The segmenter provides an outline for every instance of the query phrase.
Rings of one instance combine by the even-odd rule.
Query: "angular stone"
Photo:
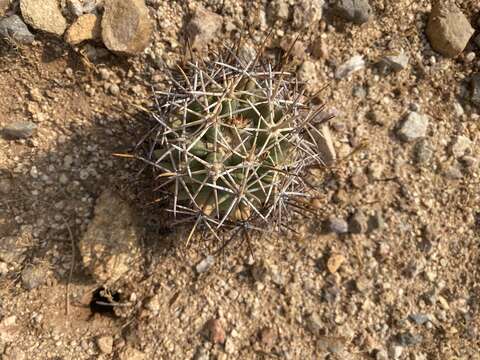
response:
[[[100,38],[101,34],[101,18],[93,14],[86,14],[77,18],[74,23],[70,26],[65,35],[65,39],[69,44],[74,45],[78,44],[84,41],[91,40],[95,40]]]
[[[67,26],[66,20],[62,14],[57,0],[21,0],[20,5],[22,16],[26,23],[39,30],[47,32],[55,35],[62,36]]]
[[[369,21],[372,15],[372,9],[368,1],[369,0],[337,0],[333,5],[332,9],[335,15],[340,17],[348,21],[352,22],[356,24],[361,24]]]
[[[36,131],[37,127],[34,123],[27,121],[16,121],[18,122],[13,122],[6,125],[2,130],[2,135],[7,139],[13,140],[24,139],[31,137]]]
[[[223,20],[222,16],[207,10],[201,7],[198,7],[187,26],[187,33],[192,49],[199,51],[204,50],[209,44],[213,42],[218,35],[219,30],[221,29]]]
[[[414,112],[410,112],[407,116],[405,120],[400,127],[397,133],[401,140],[408,142],[414,141],[415,140],[426,136],[429,121],[428,120],[428,116]]]
[[[108,354],[112,353],[113,349],[113,337],[109,336],[104,336],[97,338],[96,342],[99,349],[101,353]]]
[[[143,52],[150,43],[153,31],[153,25],[149,15],[148,9],[143,0],[106,0],[104,4],[104,14],[101,22],[103,42],[108,49],[114,52],[131,55]]]
[[[129,271],[140,251],[139,246],[139,237],[133,212],[129,205],[117,195],[110,190],[106,190],[98,199],[95,208],[95,214],[93,219],[88,226],[87,230],[79,242],[79,248],[82,260],[84,265],[98,282],[102,283],[113,282],[117,280]]]
[[[34,35],[30,32],[28,28],[22,20],[18,15],[14,15],[0,19],[0,38],[12,38],[13,40],[23,44],[31,44],[34,40]]]
[[[344,256],[343,255],[338,253],[335,253],[331,255],[327,261],[326,266],[330,273],[336,273],[340,267],[345,261],[346,260]]]
[[[428,21],[426,32],[428,38],[433,49],[439,53],[447,57],[457,57],[465,48],[474,31],[468,20],[453,0],[437,0],[433,5]]]

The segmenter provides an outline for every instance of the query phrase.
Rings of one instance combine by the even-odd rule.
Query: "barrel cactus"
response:
[[[322,107],[311,108],[310,102],[293,74],[281,69],[275,69],[272,65],[257,58],[246,61],[230,52],[225,59],[209,62],[189,62],[171,74],[171,88],[167,91],[156,91],[157,107],[152,114],[155,124],[146,138],[148,146],[140,158],[153,168],[155,190],[169,201],[169,210],[178,221],[183,223],[191,221],[192,227],[189,238],[200,227],[208,229],[216,236],[222,230],[242,227],[246,229],[279,230],[287,224],[293,210],[301,209],[312,193],[305,177],[306,171],[313,166],[322,165],[318,143],[322,135],[317,126],[327,119]]]

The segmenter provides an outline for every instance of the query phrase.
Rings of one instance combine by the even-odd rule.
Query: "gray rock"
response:
[[[209,255],[208,256],[198,263],[195,268],[196,272],[200,274],[206,272],[213,266],[215,259],[213,256]]]
[[[16,121],[18,122],[13,122],[6,125],[2,130],[2,135],[7,139],[14,140],[21,139],[25,139],[33,136],[38,126],[31,122],[27,121]]]
[[[478,107],[480,107],[480,73],[477,73],[472,76],[470,83],[471,89],[471,101]]]
[[[151,42],[153,30],[153,25],[149,15],[149,11],[145,4],[144,0],[106,0],[104,3],[104,12],[101,23],[102,33],[102,39],[106,47],[113,52],[131,55],[137,54],[143,52]]]
[[[322,8],[324,4],[324,0],[298,0],[294,2],[293,9],[293,26],[297,29],[304,29],[309,27],[313,25],[318,26],[316,25],[321,18],[323,13]]]
[[[428,38],[433,49],[439,53],[447,57],[457,57],[465,48],[474,31],[468,20],[453,0],[436,0],[432,7],[432,10],[429,17],[426,32]]]
[[[66,20],[62,14],[57,0],[21,0],[20,5],[22,16],[26,23],[39,30],[47,32],[55,35],[62,36],[67,26]]]
[[[39,287],[45,284],[47,276],[46,275],[46,269],[40,265],[32,266],[27,267],[22,271],[21,276],[22,284],[27,290],[31,290]]]
[[[80,0],[67,0],[66,4],[69,11],[73,16],[78,17],[82,15],[83,13],[83,6]]]
[[[34,40],[34,35],[30,32],[28,28],[22,20],[18,15],[14,15],[0,19],[0,38],[10,38],[20,43],[25,44],[31,44]]]
[[[416,144],[415,151],[415,158],[416,162],[420,165],[428,163],[432,159],[433,155],[433,149],[427,140],[421,140]]]
[[[413,314],[409,315],[409,318],[418,325],[422,325],[428,322],[429,321],[431,321],[431,316],[427,314],[422,314],[418,313],[420,314]]]
[[[341,79],[347,77],[353,73],[362,69],[365,68],[365,62],[362,55],[355,55],[347,61],[342,64],[338,66],[335,72],[335,78],[337,79]]]
[[[89,224],[87,230],[79,242],[79,248],[81,257],[83,264],[97,281],[101,283],[112,282],[117,280],[130,270],[140,252],[139,241],[139,237],[135,218],[132,210],[126,202],[110,190],[105,190],[98,199],[95,208],[93,220]]]
[[[461,169],[461,164],[457,161],[456,160],[453,164],[445,166],[443,173],[446,178],[453,180],[458,180],[462,178],[464,176]]]
[[[411,142],[418,139],[426,136],[429,121],[428,116],[414,112],[410,112],[405,119],[401,125],[397,133],[400,139],[407,142]]]
[[[372,15],[372,9],[370,5],[368,0],[336,0],[332,7],[333,13],[338,16],[348,21],[352,22],[356,24],[361,24],[367,22],[371,19]]]
[[[403,50],[399,52],[398,53],[384,56],[380,62],[381,66],[392,70],[396,72],[406,68],[407,67],[409,62],[409,57]]]
[[[200,7],[198,7],[187,26],[187,32],[192,48],[193,49],[198,51],[205,50],[209,44],[213,42],[218,37],[218,33],[222,26],[223,18],[219,15]]]
[[[367,231],[368,227],[368,220],[364,213],[362,211],[358,211],[350,218],[349,223],[349,231],[354,234],[359,234],[364,233]]]
[[[413,346],[418,344],[422,342],[423,338],[419,335],[414,335],[409,332],[406,332],[399,334],[396,336],[398,344],[401,346]]]
[[[341,218],[335,218],[335,217],[329,219],[329,229],[333,232],[339,234],[343,234],[348,233],[348,222]]]

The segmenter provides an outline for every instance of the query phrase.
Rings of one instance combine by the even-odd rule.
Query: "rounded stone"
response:
[[[66,29],[67,23],[61,12],[58,1],[56,0],[21,0],[20,5],[22,16],[26,23],[39,30],[47,32],[55,35],[62,36]]]
[[[153,30],[153,26],[149,16],[148,9],[143,0],[107,0],[104,4],[104,12],[101,24],[102,30],[102,38],[105,45],[108,49],[114,52],[133,55],[143,52],[150,43]]]
[[[468,20],[455,3],[451,0],[437,0],[433,5],[428,21],[426,32],[428,38],[433,49],[439,53],[447,57],[457,57],[465,48],[474,31]]]

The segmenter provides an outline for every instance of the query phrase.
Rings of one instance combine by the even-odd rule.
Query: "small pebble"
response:
[[[97,338],[96,342],[98,347],[101,352],[105,354],[109,354],[112,353],[113,349],[113,337],[109,336],[103,336],[98,338]]]
[[[348,233],[348,223],[344,219],[338,218],[330,218],[329,221],[329,229],[333,232],[339,234],[344,234]]]
[[[208,256],[198,263],[195,268],[197,273],[199,273],[199,274],[207,272],[213,265],[215,261],[215,259],[213,256],[209,255]]]
[[[25,139],[33,136],[38,126],[31,122],[27,121],[19,121],[17,122],[13,122],[6,125],[2,130],[3,135],[6,139],[10,140]]]

